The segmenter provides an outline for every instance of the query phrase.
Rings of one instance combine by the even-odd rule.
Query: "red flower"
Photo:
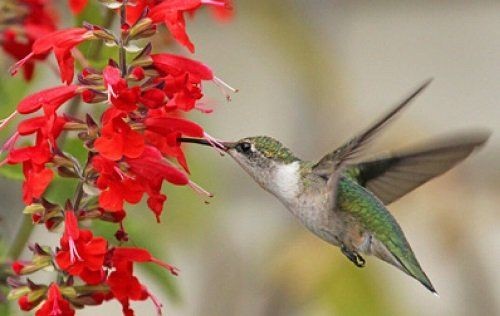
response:
[[[29,301],[28,294],[25,294],[18,299],[18,304],[20,309],[24,311],[29,311],[33,309],[36,305]]]
[[[23,194],[23,200],[26,205],[31,204],[34,199],[39,199],[43,194],[49,185],[53,178],[54,174],[52,170],[41,167],[27,163],[23,163],[23,171],[25,178],[22,188]]]
[[[52,170],[45,168],[45,163],[49,162],[52,158],[50,147],[47,141],[41,137],[37,137],[37,142],[35,146],[31,146],[19,149],[12,150],[9,154],[7,161],[10,164],[23,163],[23,171],[25,179],[23,183],[23,200],[26,204],[30,204],[35,199],[39,199],[42,195],[52,180],[54,175]]]
[[[40,304],[45,298],[41,295],[33,295],[33,292],[29,292],[29,293],[22,296],[18,299],[18,305],[21,310],[25,311],[29,311],[31,310]]]
[[[116,162],[106,159],[103,155],[98,155],[93,158],[92,164],[94,168],[99,174],[96,184],[101,191],[99,198],[99,205],[106,210],[111,211],[122,211],[124,201],[134,204],[139,202],[145,192],[148,194],[148,205],[155,214],[158,220],[161,214],[166,196],[160,192],[162,184],[164,180],[177,185],[185,185],[189,183],[189,180],[185,174],[170,164],[164,159],[159,150],[151,146],[146,146],[140,156],[136,158],[125,158],[123,163],[117,164]]]
[[[141,93],[140,100],[143,105],[151,109],[155,109],[165,105],[166,95],[164,91],[160,89],[156,88],[151,88]]]
[[[150,144],[158,149],[162,154],[166,156],[175,158],[179,164],[183,167],[185,171],[189,173],[189,170],[185,156],[178,140],[182,134],[178,132],[176,133],[171,133],[166,136],[150,131],[145,131],[145,138],[148,144]]]
[[[171,33],[174,38],[182,45],[188,48],[190,52],[194,52],[194,46],[186,33],[185,24],[184,12],[194,10],[198,8],[203,4],[226,8],[228,4],[226,1],[208,0],[173,0],[171,1],[164,1],[153,7],[148,17],[155,23],[164,23]]]
[[[150,296],[159,310],[161,305],[151,293],[139,281],[133,274],[133,262],[151,262],[159,265],[169,270],[172,274],[177,275],[178,271],[176,268],[153,257],[147,250],[139,248],[115,248],[112,253],[112,265],[115,270],[111,273],[106,282],[114,296],[122,304],[124,315],[133,315],[133,311],[129,308],[129,300],[145,300]]]
[[[174,275],[178,275],[179,270],[171,265],[160,260],[154,257],[146,250],[141,248],[133,247],[120,247],[113,250],[112,262],[114,267],[120,267],[124,264],[132,262],[149,262],[154,263],[161,266],[167,270]]]
[[[14,164],[23,163],[23,171],[25,179],[23,183],[23,200],[26,204],[30,204],[34,199],[39,199],[48,187],[54,176],[53,171],[44,166],[51,161],[54,155],[54,149],[57,145],[56,140],[62,131],[64,126],[67,121],[65,118],[59,117],[54,113],[46,116],[31,118],[21,122],[18,126],[18,131],[15,135],[27,135],[36,133],[36,142],[34,146],[30,146],[17,149],[11,149],[6,161],[10,164]],[[25,109],[21,105],[20,109]],[[10,147],[14,146],[13,142]],[[14,140],[18,137],[14,137]]]
[[[57,138],[61,133],[65,125],[68,121],[65,117],[60,117],[56,115],[49,115],[47,116],[35,117],[27,119],[19,123],[17,129],[20,136],[29,135],[35,133],[39,135],[48,140],[49,143],[55,148]]]
[[[92,32],[84,28],[72,28],[55,31],[37,39],[33,44],[31,53],[26,56],[14,65],[11,69],[11,74],[14,75],[18,70],[23,65],[32,58],[45,55],[52,50],[53,50],[59,66],[62,82],[68,84],[72,81],[74,73],[74,59],[71,53],[72,49],[79,44],[92,36]]]
[[[19,0],[12,3],[12,12],[3,12],[8,16],[13,13],[15,17],[7,20],[6,26],[0,33],[1,40],[0,44],[5,52],[16,60],[20,60],[25,56],[30,53],[33,44],[35,40],[44,35],[54,31],[56,28],[56,18],[54,13],[47,1]],[[34,68],[34,61],[28,61],[23,68],[24,78],[29,81],[32,77]],[[36,59],[44,59],[46,55],[39,55]],[[9,6],[4,6],[3,9],[8,11]]]
[[[73,14],[78,14],[86,7],[88,0],[69,0],[69,2],[70,8]]]
[[[25,98],[18,104],[17,111],[22,114],[27,114],[35,112],[43,107],[46,113],[53,113],[64,103],[75,96],[78,86],[74,85],[67,86],[63,86],[55,87],[43,90],[33,94]]]
[[[110,66],[106,66],[103,72],[104,83],[108,90],[109,98],[113,106],[120,110],[125,112],[129,112],[133,111],[137,109],[137,102],[139,98],[140,92],[140,87],[136,86],[129,89],[126,80],[122,78],[120,72],[117,68]]]
[[[197,124],[188,120],[180,118],[162,116],[160,117],[153,117],[147,118],[144,122],[147,129],[160,134],[166,136],[171,133],[181,133],[188,136],[195,137],[203,137],[204,135],[203,128]]]
[[[212,71],[209,67],[202,63],[182,56],[171,54],[163,53],[161,54],[152,54],[151,57],[152,58],[154,67],[161,71],[165,72],[174,76],[178,76],[187,73],[195,77],[200,80],[213,80],[214,76]]]
[[[53,283],[49,286],[48,292],[47,299],[39,310],[34,314],[37,316],[74,316],[75,312],[70,305],[67,300],[62,297],[61,293],[57,284]]]
[[[203,97],[201,89],[201,80],[212,80],[218,82],[214,76],[212,70],[207,66],[200,62],[181,56],[169,54],[152,54],[151,58],[153,62],[153,66],[164,76],[165,84],[164,91],[169,98],[167,105],[167,109],[179,109],[184,111],[188,111],[195,108],[196,102]]]
[[[164,159],[159,150],[151,146],[146,146],[142,155],[135,159],[125,159],[130,168],[129,171],[134,175],[136,180],[143,188],[146,193],[148,193],[149,197],[147,202],[149,207],[155,214],[158,222],[163,209],[163,205],[166,200],[166,196],[160,193],[163,180],[165,180],[176,185],[185,185],[189,183],[189,178],[175,167],[171,165]]]
[[[101,137],[97,138],[94,144],[95,149],[104,157],[111,160],[119,160],[124,156],[130,158],[136,158],[141,155],[144,149],[144,139],[142,135],[135,131],[133,131],[129,125],[123,121],[122,117],[115,117],[106,123],[102,129]]]
[[[96,184],[101,191],[99,198],[99,205],[107,211],[122,212],[124,201],[134,204],[138,203],[141,199],[144,192],[143,187],[139,184],[130,176],[124,173],[119,167],[116,162],[107,159],[101,155],[97,155],[92,160],[92,166],[99,174]]]
[[[61,248],[57,253],[55,258],[58,265],[62,270],[67,271],[70,275],[78,276],[84,281],[89,284],[98,284],[104,279],[104,269],[103,271],[104,258],[107,251],[107,243],[105,239],[101,237],[94,238],[91,231],[78,229],[78,222],[73,211],[66,211],[65,228],[65,232],[60,241]]]

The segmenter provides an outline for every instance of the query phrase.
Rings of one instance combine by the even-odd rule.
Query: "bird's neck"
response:
[[[300,163],[299,161],[295,161],[287,164],[279,164],[274,167],[272,179],[268,185],[268,190],[281,200],[286,203],[290,201],[295,199],[299,195],[301,188]]]

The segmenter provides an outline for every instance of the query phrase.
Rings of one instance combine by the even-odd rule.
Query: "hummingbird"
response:
[[[180,141],[215,146],[229,155],[265,190],[273,195],[311,232],[325,241],[340,248],[341,252],[357,267],[364,267],[366,262],[363,255],[372,255],[394,266],[417,280],[429,290],[438,295],[430,280],[421,267],[399,224],[386,206],[433,178],[446,172],[486,142],[490,134],[486,131],[470,131],[439,138],[425,145],[363,159],[362,151],[418,95],[428,86],[431,80],[428,80],[373,124],[338,148],[328,153],[316,162],[302,160],[275,138],[265,136],[247,137],[235,142],[216,142],[212,140],[192,138],[180,138]]]

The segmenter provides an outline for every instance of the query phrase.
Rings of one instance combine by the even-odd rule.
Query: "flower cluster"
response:
[[[121,303],[124,315],[133,315],[129,301],[151,299],[161,313],[161,303],[134,274],[134,263],[152,262],[166,268],[172,275],[177,275],[177,269],[157,259],[146,249],[125,246],[128,236],[122,223],[126,215],[125,205],[139,203],[145,196],[148,207],[159,222],[167,197],[162,187],[164,183],[191,187],[198,194],[211,195],[191,180],[187,163],[179,138],[184,136],[204,138],[210,142],[216,143],[201,126],[185,117],[185,113],[195,110],[208,113],[212,111],[201,102],[204,82],[211,82],[220,87],[227,97],[229,91],[235,91],[214,75],[211,69],[202,63],[186,57],[165,53],[154,53],[150,42],[134,55],[127,51],[134,41],[155,36],[158,24],[164,24],[177,42],[193,51],[194,47],[185,31],[185,14],[192,14],[203,5],[213,7],[220,14],[231,9],[228,0],[140,0],[128,1],[102,1],[121,17],[119,34],[96,25],[85,24],[80,27],[57,30],[53,28],[30,39],[29,48],[22,56],[16,51],[18,62],[10,69],[13,75],[22,67],[26,73],[31,74],[33,62],[53,53],[58,65],[62,85],[42,90],[26,97],[18,105],[16,111],[0,123],[0,129],[20,115],[30,115],[21,120],[13,134],[2,147],[0,153],[6,153],[0,165],[21,165],[24,179],[22,188],[26,214],[30,215],[34,224],[43,224],[51,232],[64,223],[64,232],[56,249],[35,244],[29,247],[33,254],[31,260],[16,260],[11,266],[16,275],[23,276],[42,270],[57,271],[57,281],[47,285],[35,283],[29,279],[9,279],[12,289],[8,297],[17,300],[22,311],[37,308],[36,315],[73,315],[76,309],[114,299]],[[110,59],[104,68],[98,69],[86,66],[75,76],[75,54],[82,56],[77,46],[86,41],[105,41],[107,45],[117,47],[118,60]],[[65,206],[46,199],[45,193],[57,175],[74,179],[78,184],[73,197],[69,197]],[[103,220],[117,223],[117,245],[79,226],[82,220]],[[64,150],[64,134],[75,132],[88,154],[86,161],[80,161]],[[87,1],[72,0],[69,5],[72,11],[78,14],[85,6]],[[45,3],[41,0],[23,0],[36,10],[43,10]],[[91,114],[98,104],[104,104],[100,117],[96,118]],[[73,114],[80,103],[84,106],[84,115]],[[29,19],[25,17],[24,24],[27,36]],[[32,143],[28,145],[20,139],[33,139]],[[14,46],[3,40],[4,48]]]
[[[41,37],[50,33],[56,30],[56,16],[54,11],[46,1],[42,0],[5,0],[0,3],[0,43],[5,53],[17,60],[21,59],[29,53],[34,42]],[[34,69],[34,60],[43,60],[48,54],[40,54],[34,59],[24,65],[23,72],[26,80],[31,80]]]

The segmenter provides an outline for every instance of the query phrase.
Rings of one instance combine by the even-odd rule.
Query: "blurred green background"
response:
[[[492,138],[485,148],[450,172],[415,191],[389,207],[401,225],[419,260],[440,294],[439,298],[433,296],[422,286],[396,269],[369,257],[366,268],[358,269],[342,256],[339,250],[318,239],[302,228],[276,199],[261,189],[228,157],[223,158],[207,148],[191,146],[187,152],[193,179],[216,195],[207,206],[190,189],[167,186],[168,198],[162,224],[155,224],[152,214],[143,207],[132,208],[126,222],[133,244],[143,245],[181,269],[181,275],[174,280],[164,273],[154,274],[141,270],[148,285],[163,298],[166,315],[314,315],[500,315],[500,274],[497,269],[500,262],[500,169],[497,164],[500,153],[500,1],[415,1],[241,0],[235,2],[236,16],[229,24],[218,24],[207,14],[198,14],[187,26],[197,49],[196,58],[211,66],[217,75],[241,91],[225,104],[216,87],[206,84],[207,98],[217,109],[211,116],[194,113],[189,117],[203,125],[211,135],[227,140],[262,134],[277,137],[304,159],[316,159],[362,129],[424,80],[433,76],[434,82],[372,148],[372,152],[402,147],[446,133],[468,128],[485,127],[493,131]],[[2,236],[8,242],[19,223],[21,210],[20,183],[2,179],[0,183],[0,204]],[[20,97],[21,81],[9,79],[6,70],[12,61],[2,57],[2,74],[0,80],[1,113],[6,115]],[[36,81],[29,88],[30,92],[57,83],[49,70],[39,66]],[[97,308],[88,308],[80,315],[120,315],[120,306],[113,302]],[[59,236],[40,230],[33,237],[38,243],[55,244]],[[139,316],[155,313],[151,302],[133,304]],[[63,23],[72,25],[67,16]]]

